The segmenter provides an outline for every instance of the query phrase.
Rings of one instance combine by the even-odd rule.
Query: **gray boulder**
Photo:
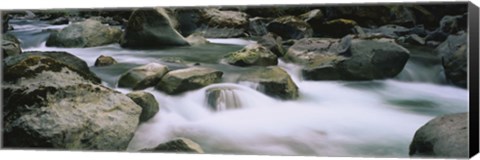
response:
[[[272,97],[284,100],[290,100],[299,98],[299,93],[297,85],[293,81],[286,71],[285,71],[279,67],[275,66],[271,66],[264,68],[260,68],[252,72],[242,74],[237,81],[240,82],[248,82],[258,84],[258,85],[255,89],[263,93]]]
[[[248,66],[268,66],[275,65],[278,63],[277,56],[268,49],[260,45],[256,44],[251,44],[238,51],[231,53],[225,57],[228,64],[245,67]]]
[[[117,43],[121,37],[122,31],[118,28],[106,26],[98,21],[88,19],[82,22],[74,23],[64,28],[58,32],[52,32],[47,40],[46,45],[49,46],[61,47],[72,48],[92,47],[105,45],[115,43]]]
[[[228,28],[244,28],[248,26],[248,15],[245,13],[237,11],[227,11],[221,10],[214,8],[207,8],[200,10],[200,14],[201,20],[202,21],[206,24],[211,27]]]
[[[85,74],[53,58],[47,56],[29,55],[28,57],[22,58],[14,64],[10,63],[4,68],[4,77],[10,77],[1,83],[4,96],[3,116],[3,126],[4,146],[11,148],[45,148],[65,150],[91,150],[122,151],[126,149],[137,127],[141,108],[125,95],[85,78]]]
[[[96,59],[96,60],[94,64],[94,66],[99,67],[103,66],[107,66],[119,63],[112,57],[110,56],[106,56],[102,55],[100,56]]]
[[[340,40],[336,39],[315,38],[306,39],[298,41],[287,51],[286,58],[293,62],[304,66],[302,73],[304,78],[308,80],[366,80],[392,78],[402,71],[409,57],[409,51],[395,43],[393,39],[373,37],[365,37],[361,38],[352,36],[347,36]]]
[[[282,38],[279,36],[269,32],[260,38],[257,42],[259,44],[267,48],[276,55],[278,56],[276,57],[283,57],[286,51],[283,46],[282,42]]]
[[[285,16],[274,19],[271,23],[268,24],[267,29],[268,31],[276,34],[280,36],[285,40],[290,39],[300,39],[305,38],[312,37],[313,33],[313,31],[310,25],[306,22],[301,19],[294,16]]]
[[[206,95],[207,103],[212,110],[220,112],[221,111],[240,108],[242,107],[241,101],[239,97],[236,92],[236,88],[231,88],[223,87],[221,88],[211,88],[206,91]]]
[[[163,8],[157,8],[153,9],[138,9],[133,12],[129,19],[123,36],[121,42],[121,47],[132,48],[159,48],[169,46],[184,46],[189,45],[187,41],[179,34],[175,28],[177,25],[175,18],[171,16],[169,11]]]
[[[144,122],[154,117],[159,110],[159,105],[154,96],[151,94],[147,92],[141,91],[136,91],[129,93],[125,96],[127,96],[130,98],[143,109],[140,115],[140,122]]]
[[[409,155],[413,157],[436,158],[469,158],[469,136],[468,117],[468,113],[457,113],[437,117],[427,123],[417,130],[414,136],[413,140],[410,145]]]
[[[183,138],[178,138],[171,141],[161,144],[160,143],[157,147],[148,149],[144,149],[141,151],[148,152],[177,152],[183,153],[181,152],[194,153],[204,153],[203,149],[196,143],[189,139]]]
[[[262,36],[268,33],[267,27],[268,23],[272,20],[271,18],[255,17],[253,18],[249,18],[249,23],[248,32],[250,36]]]
[[[467,87],[467,71],[468,63],[467,54],[468,50],[467,43],[467,33],[463,32],[455,35],[454,34],[450,35],[446,40],[437,47],[434,51],[437,55],[442,61],[442,64],[444,68],[447,80],[457,86],[465,88]]]
[[[184,92],[201,88],[220,81],[223,74],[223,72],[214,69],[201,67],[193,67],[191,68],[181,69],[173,71],[167,73],[155,87],[155,88],[164,92],[168,94],[179,94]]]
[[[139,90],[154,86],[160,81],[160,80],[169,70],[167,66],[157,63],[150,63],[145,65],[137,67],[131,69],[121,76],[118,82],[118,87],[131,88],[135,90]]]
[[[20,41],[13,35],[9,34],[2,34],[2,54],[3,58],[16,55],[23,53],[22,52],[20,45]]]

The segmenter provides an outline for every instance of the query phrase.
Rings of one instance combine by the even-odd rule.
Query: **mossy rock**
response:
[[[121,76],[118,82],[118,86],[121,87],[127,88],[131,88],[135,90],[139,90],[154,86],[158,83],[161,79],[169,70],[167,66],[157,63],[150,63],[145,65],[133,68],[128,71]]]
[[[130,98],[143,109],[142,110],[140,117],[140,122],[145,122],[147,121],[156,115],[159,111],[159,105],[154,96],[151,94],[147,92],[141,91],[136,91],[129,93],[125,96],[127,96]]]
[[[268,49],[260,45],[256,44],[251,44],[238,51],[231,53],[230,54],[226,56],[227,63],[233,65],[245,67],[248,66],[266,66],[277,65],[278,61],[277,56]]]
[[[252,72],[242,74],[237,81],[240,82],[246,81],[247,82],[257,83],[259,84],[255,89],[269,96],[280,99],[285,100],[291,100],[299,98],[299,93],[297,85],[293,81],[288,73],[279,67],[275,66],[271,66],[264,68],[260,68]]]
[[[283,16],[285,17],[280,17],[275,19],[270,23],[268,24],[267,29],[268,31],[276,34],[280,36],[285,40],[290,39],[300,39],[305,38],[312,37],[313,33],[313,31],[310,25],[306,22],[301,19],[294,16]]]
[[[202,67],[190,67],[192,68],[181,69],[168,72],[160,81],[155,87],[155,88],[168,94],[173,94],[171,95],[179,94],[184,92],[201,88],[220,81],[223,74],[223,72],[214,69]]]

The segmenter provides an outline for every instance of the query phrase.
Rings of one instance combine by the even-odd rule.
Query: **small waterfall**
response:
[[[241,108],[241,100],[236,93],[236,90],[232,88],[211,88],[206,91],[206,101],[210,108],[211,107],[213,110],[218,111],[225,111],[225,110]]]

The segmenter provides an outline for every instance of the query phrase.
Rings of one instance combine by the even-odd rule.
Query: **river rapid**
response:
[[[132,151],[153,147],[178,137],[185,137],[198,143],[206,153],[235,154],[286,155],[342,156],[381,157],[408,157],[408,148],[416,130],[434,117],[445,114],[463,112],[468,112],[468,90],[459,88],[446,84],[442,68],[429,49],[407,46],[411,53],[411,57],[403,71],[394,79],[355,82],[343,81],[308,81],[302,79],[299,66],[280,61],[279,66],[288,72],[299,88],[300,99],[284,101],[269,97],[251,88],[256,84],[238,83],[235,81],[241,73],[252,71],[251,68],[243,68],[222,63],[220,59],[226,54],[240,49],[247,44],[256,42],[242,39],[208,39],[213,43],[197,46],[178,47],[153,50],[132,50],[122,48],[117,44],[88,48],[64,48],[46,47],[45,43],[49,34],[48,29],[60,29],[67,25],[51,26],[44,22],[31,20],[10,20],[15,30],[9,32],[20,38],[22,51],[66,51],[86,61],[94,73],[101,78],[103,84],[123,93],[130,93],[130,89],[118,88],[116,84],[120,76],[131,68],[153,62],[165,64],[172,70],[189,67],[198,63],[202,66],[214,68],[224,72],[222,82],[176,96],[172,96],[151,88],[144,90],[153,94],[160,105],[160,110],[155,117],[139,126],[127,150]],[[236,94],[243,108],[215,112],[208,107],[205,94],[206,90],[214,87],[230,87],[238,89]],[[120,63],[105,67],[93,67],[94,61],[101,55],[112,56]]]

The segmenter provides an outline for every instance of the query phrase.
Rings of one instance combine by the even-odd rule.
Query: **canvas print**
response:
[[[445,3],[356,4],[342,5],[302,4],[298,5],[157,7],[23,10],[2,10],[2,149],[137,152],[163,152],[204,154],[266,155],[287,155],[337,157],[400,157],[465,158],[469,156],[469,70],[468,66],[469,4],[465,2]]]

